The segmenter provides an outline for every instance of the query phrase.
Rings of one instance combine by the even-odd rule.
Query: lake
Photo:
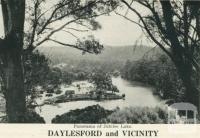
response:
[[[120,77],[116,77],[118,78],[112,78],[113,84],[117,86],[120,91],[121,94],[125,94],[126,95],[125,100],[120,99],[120,100],[100,101],[75,101],[71,102],[61,103],[54,105],[45,105],[40,108],[41,109],[37,108],[36,111],[38,113],[43,117],[44,117],[46,123],[51,123],[51,121],[56,115],[60,115],[67,112],[71,110],[85,108],[85,107],[93,105],[98,104],[106,109],[114,109],[117,107],[122,108],[132,106],[138,106],[142,107],[146,106],[153,107],[162,105],[163,103],[157,96],[153,95],[153,88],[144,86],[135,82],[130,82],[125,80]],[[81,89],[83,89],[82,91],[74,90],[80,92],[86,92],[89,88],[93,87],[86,81],[79,81],[81,82],[77,82],[73,83],[73,87],[76,88],[75,85],[77,84],[81,84],[88,85],[85,87]],[[72,87],[67,88],[63,87],[63,94],[66,89],[72,89]]]

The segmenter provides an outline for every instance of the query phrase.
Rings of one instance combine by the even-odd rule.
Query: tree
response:
[[[176,71],[176,69],[169,57],[167,57],[163,52],[161,55],[157,54],[157,58],[149,59],[144,58],[139,60],[135,62],[133,62],[126,66],[123,70],[124,74],[123,74],[125,78],[131,81],[137,81],[153,86],[155,89],[155,94],[157,94],[163,99],[173,99],[174,102],[183,102],[185,97],[185,87],[184,87],[182,82]]]
[[[35,90],[34,89],[38,86],[44,87],[47,84],[45,83],[49,83],[49,81],[52,81],[52,78],[49,78],[49,74],[53,71],[52,70],[49,66],[50,62],[43,54],[39,53],[37,50],[32,53],[28,53],[23,55],[23,61],[24,65],[23,63],[24,71],[24,83],[25,87],[26,95],[34,94]],[[58,80],[55,81],[58,82]],[[53,79],[55,79],[54,77]]]
[[[91,82],[95,84],[97,90],[111,90],[112,84],[112,80],[110,74],[100,71],[98,71],[94,73],[91,75]]]
[[[6,101],[6,111],[10,122],[21,122],[22,118],[26,111],[26,106],[25,99],[23,71],[22,59],[21,55],[22,55],[23,40],[24,36],[23,29],[24,29],[25,7],[25,0],[16,1],[9,0],[5,0],[7,1],[2,0],[1,2],[2,6],[4,25],[5,38],[4,39],[0,39],[1,65],[2,76],[1,76],[4,83],[4,93]]]
[[[198,106],[200,112],[200,92],[199,88],[200,68],[198,58],[199,60],[200,32],[200,23],[199,25],[200,17],[200,1],[190,1],[182,0],[178,1],[162,0],[158,1],[144,0],[143,1],[135,0],[130,1],[126,0],[121,0],[121,2],[129,8],[125,15],[118,13],[117,14],[134,23],[140,26],[150,40],[154,42],[158,46],[168,55],[173,62],[176,67],[179,76],[183,82],[185,89],[186,87],[185,101],[190,102]],[[128,14],[130,12],[136,14],[139,18],[139,22],[132,20]],[[140,5],[148,11],[145,15],[141,13],[139,8],[133,7],[136,5]]]
[[[32,53],[24,53],[23,55],[23,59],[24,77],[24,87],[26,98],[26,104],[27,110],[31,109],[31,110],[35,108],[37,104],[36,100],[34,99],[37,98],[45,89],[45,87],[47,83],[50,84],[52,84],[48,82],[52,82],[52,78],[48,78],[50,77],[48,76],[52,71],[53,70],[49,67],[50,61],[45,56],[38,51],[37,50]],[[59,85],[59,81],[57,80],[55,85]],[[29,114],[27,115],[32,115],[30,114]],[[29,120],[28,120],[26,121],[31,121]]]
[[[119,88],[118,90],[117,86],[113,85],[112,88],[112,92],[119,92]]]
[[[4,93],[6,101],[6,112],[8,117],[8,121],[14,123],[18,122],[23,122],[27,112],[26,107],[24,83],[24,74],[23,57],[24,53],[28,52],[32,53],[36,47],[43,45],[45,42],[50,41],[65,46],[71,47],[90,53],[98,53],[104,48],[101,44],[92,37],[88,37],[90,38],[82,41],[78,38],[76,44],[69,44],[65,42],[62,42],[52,37],[57,33],[61,31],[70,34],[75,37],[76,37],[72,32],[83,32],[89,30],[95,30],[100,28],[99,23],[95,21],[95,17],[102,15],[107,14],[115,8],[117,4],[115,1],[109,0],[91,0],[87,1],[75,0],[63,0],[51,1],[51,3],[46,0],[1,0],[2,13],[3,17],[5,37],[0,39],[0,45],[1,77],[3,84]],[[88,29],[79,29],[69,26],[75,24]],[[55,24],[59,22],[61,24]],[[25,23],[26,27],[23,27]]]
[[[105,72],[101,70],[99,70],[97,71],[90,76],[90,80],[96,87],[97,93],[99,93],[99,95],[102,95],[104,91],[106,91],[119,92],[119,88],[118,90],[117,86],[113,85],[111,76],[110,74]]]

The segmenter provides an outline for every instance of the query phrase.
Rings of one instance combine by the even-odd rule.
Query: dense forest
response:
[[[181,80],[178,75],[175,67],[168,57],[163,53],[160,49],[151,47],[143,46],[122,46],[116,47],[106,46],[100,55],[95,55],[87,54],[83,55],[80,51],[72,49],[67,49],[64,47],[55,48],[53,47],[42,47],[38,50],[50,58],[51,62],[51,66],[55,68],[56,67],[62,70],[66,76],[63,77],[68,79],[65,80],[80,80],[89,79],[90,73],[99,70],[112,74],[113,72],[118,71],[120,72],[122,77],[128,80],[141,82],[148,85],[155,87],[155,94],[159,95],[161,98],[174,100],[174,102],[183,101],[185,97],[184,98],[185,89],[183,85]]]
[[[85,53],[87,54],[82,54],[82,52],[78,50],[72,48],[60,47],[51,47],[53,46],[45,47],[39,47],[38,50],[43,54],[49,58],[51,62],[51,66],[59,66],[63,69],[67,71],[67,70],[71,70],[72,68],[76,69],[80,69],[86,71],[91,71],[95,69],[99,69],[103,68],[104,71],[111,72],[115,70],[116,70],[120,71],[124,66],[127,60],[134,61],[136,61],[144,57],[148,57],[155,58],[157,53],[162,53],[160,49],[141,45],[135,45],[131,46],[105,46],[101,53],[101,54],[96,55]]]
[[[166,99],[170,99],[174,102],[180,102],[184,100],[185,96],[185,89],[183,85],[181,80],[178,75],[175,67],[173,64],[166,55],[162,54],[157,56],[157,58],[153,59],[146,59],[144,58],[137,61],[127,61],[126,64],[122,70],[122,77],[129,80],[141,82],[148,85],[154,86],[155,90],[154,89],[154,93],[160,96],[161,98]]]

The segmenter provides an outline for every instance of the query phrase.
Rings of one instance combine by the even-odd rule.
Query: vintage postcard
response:
[[[79,137],[130,137],[156,137],[160,138],[181,137],[200,137],[200,86],[200,0],[188,0],[0,0],[0,138],[22,138]]]

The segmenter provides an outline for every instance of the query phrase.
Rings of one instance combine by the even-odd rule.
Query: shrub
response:
[[[167,113],[164,109],[156,107],[157,108],[143,107],[128,107],[114,112],[105,119],[102,119],[101,122],[104,123],[123,123],[140,124],[160,124],[167,123]]]
[[[98,105],[92,105],[94,106],[89,106],[83,109],[80,109],[72,110],[69,112],[62,115],[58,115],[54,118],[52,119],[52,123],[100,123],[100,119],[101,121],[104,117],[105,118],[113,112],[114,111],[107,110],[102,107]]]
[[[21,122],[19,123],[45,123],[44,118],[40,116],[40,115],[33,111],[29,111],[22,116],[21,117]],[[8,121],[7,116],[4,116],[0,121],[0,123],[8,123]]]
[[[40,116],[40,115],[35,112],[31,111],[28,111],[25,116],[25,122],[23,123],[45,123],[44,118]]]

